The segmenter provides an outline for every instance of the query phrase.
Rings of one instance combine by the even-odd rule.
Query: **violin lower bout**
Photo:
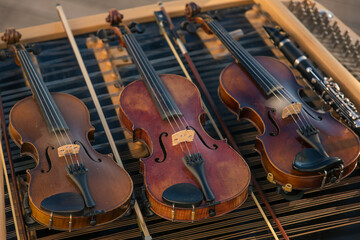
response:
[[[180,145],[172,146],[171,136],[174,132],[169,122],[162,119],[143,82],[138,80],[126,86],[120,95],[120,103],[119,118],[123,125],[129,130],[133,132],[135,141],[144,141],[149,148],[150,156],[141,160],[141,167],[144,178],[147,194],[152,210],[158,215],[168,220],[188,222],[209,218],[214,215],[219,216],[237,208],[246,200],[248,188],[250,181],[250,172],[245,160],[224,141],[212,139],[203,129],[201,123],[203,111],[199,92],[195,85],[185,78],[174,75],[161,75],[162,80],[181,111],[186,122],[185,126],[178,122],[182,129],[189,126],[198,132],[191,143],[183,143],[184,150],[186,145],[191,149],[201,154],[204,160],[205,174],[210,188],[215,196],[214,205],[208,203],[204,201],[194,209],[190,208],[173,207],[163,201],[162,196],[163,192],[176,184],[183,183],[191,184],[200,189],[199,183],[182,161],[184,154],[181,149]],[[166,158],[161,145],[161,141],[166,152]],[[176,126],[174,120],[170,120],[173,126]]]

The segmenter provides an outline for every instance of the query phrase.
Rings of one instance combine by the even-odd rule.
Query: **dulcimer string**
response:
[[[30,60],[28,57],[28,53],[24,50],[20,50],[16,49],[17,53],[23,64],[24,69],[32,76],[33,82],[35,86],[33,90],[36,91],[33,93],[44,99],[37,102],[44,108],[50,109],[54,110],[50,112],[51,118],[47,113],[47,111],[44,111],[45,117],[49,120],[49,124],[50,122],[52,128],[54,128],[51,119],[54,120],[57,129],[65,129],[65,126],[63,126],[61,121],[55,121],[60,119],[60,118],[55,110],[55,107],[51,104],[50,99],[51,96],[46,96],[46,94],[42,94],[41,91],[38,91],[41,87],[39,76],[36,71],[31,64]],[[63,135],[62,130],[59,130],[59,135],[55,129],[54,134],[59,144],[59,147],[63,145],[60,140],[63,139],[64,143],[68,142],[72,148],[75,154],[74,146],[73,148],[72,142],[66,130],[64,130],[65,136]],[[69,154],[70,159],[72,164],[75,162],[79,165],[80,164],[76,155],[75,155],[76,162],[73,160],[72,154]],[[66,160],[67,166],[71,166],[70,165],[67,158],[67,154],[64,154],[64,159]],[[53,115],[53,111],[55,115]]]
[[[268,88],[273,87],[275,90],[273,95],[280,101],[282,101],[281,98],[290,104],[290,106],[293,110],[295,114],[297,112],[292,104],[292,100],[293,96],[289,93],[288,93],[286,89],[282,88],[283,93],[286,95],[285,97],[273,82],[265,80],[268,78],[271,80],[273,78],[271,74],[266,71],[254,58],[250,56],[246,58],[249,60],[249,66],[245,61],[241,62],[249,68],[254,68],[260,70],[259,75],[254,72],[254,73],[262,83],[264,83]],[[216,31],[217,33],[221,34],[223,39],[227,44],[232,51],[237,54],[236,56],[243,60],[246,55],[246,51],[240,52],[239,48],[231,45],[234,41],[226,32],[221,25],[214,21],[208,22]],[[303,110],[301,108],[300,114],[296,114],[301,124],[306,128],[306,124],[311,125],[309,117],[307,114],[301,114]],[[295,119],[292,113],[290,115],[299,128],[300,130],[300,126]],[[279,96],[275,92],[278,92]],[[304,119],[301,118],[302,115]],[[289,98],[288,100],[286,96]]]

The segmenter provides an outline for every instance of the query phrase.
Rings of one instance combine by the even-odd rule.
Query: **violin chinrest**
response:
[[[203,194],[201,190],[192,184],[188,183],[180,183],[172,186],[168,188],[163,192],[162,197],[164,201],[165,202],[176,207],[190,208],[199,206],[203,200]]]
[[[319,152],[316,150],[312,148],[308,148],[298,153],[295,157],[293,164],[293,168],[298,171],[303,172],[320,172],[324,170],[330,169],[339,165],[343,163],[342,159],[337,157],[328,157],[323,155]]]
[[[77,215],[81,215],[85,207],[84,201],[81,195],[77,193],[71,192],[66,192],[62,193],[56,194],[42,200],[41,204],[41,208],[44,210],[62,215],[70,215],[68,214]]]

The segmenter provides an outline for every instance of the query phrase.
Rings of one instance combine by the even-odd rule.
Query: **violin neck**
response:
[[[139,44],[135,38],[133,34],[123,33],[123,38],[126,45],[127,49],[138,69],[141,77],[143,80],[147,89],[153,100],[163,120],[168,119],[175,116],[181,116],[182,114],[176,103],[169,92],[157,73],[146,56],[144,52]]]
[[[205,20],[212,31],[220,40],[241,66],[243,66],[263,90],[267,95],[271,95],[275,91],[283,88],[281,84],[256,60],[249,52],[247,52],[243,46],[235,40],[232,37],[224,28],[219,22],[210,18],[205,18]]]
[[[68,127],[58,108],[53,99],[50,93],[45,85],[41,76],[37,70],[29,54],[25,49],[17,48],[16,52],[25,76],[28,81],[33,95],[40,109],[50,131],[51,132],[55,132],[68,130]]]

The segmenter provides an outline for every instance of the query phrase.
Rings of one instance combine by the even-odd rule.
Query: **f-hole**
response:
[[[155,158],[155,162],[160,163],[164,162],[166,159],[167,155],[165,147],[163,143],[162,138],[163,136],[167,137],[168,135],[168,133],[166,132],[162,132],[159,137],[159,141],[163,154],[163,158],[161,161],[160,158]]]
[[[196,134],[199,138],[205,147],[206,147],[211,150],[215,150],[219,147],[218,146],[217,144],[213,144],[212,147],[211,147],[205,143],[205,142],[201,136],[197,131],[196,129],[191,126],[187,126],[186,129],[189,130],[190,130],[190,128],[195,131]]]
[[[85,149],[85,147],[81,141],[77,140],[76,141],[75,139],[74,144],[80,144],[85,151],[87,155],[92,161],[97,162],[102,162],[102,161],[99,157],[96,161],[94,158],[92,158],[87,149],[86,147]]]
[[[269,135],[272,136],[278,136],[280,131],[280,129],[276,122],[275,121],[272,115],[274,113],[275,113],[276,110],[274,109],[270,109],[268,112],[268,118],[269,118],[271,122],[274,126],[276,130],[276,132],[270,132]]]
[[[42,174],[43,173],[47,173],[51,170],[52,166],[51,160],[49,154],[49,148],[52,150],[56,149],[52,146],[48,146],[45,151],[46,158],[48,165],[48,170],[46,171],[43,169],[41,169]]]

